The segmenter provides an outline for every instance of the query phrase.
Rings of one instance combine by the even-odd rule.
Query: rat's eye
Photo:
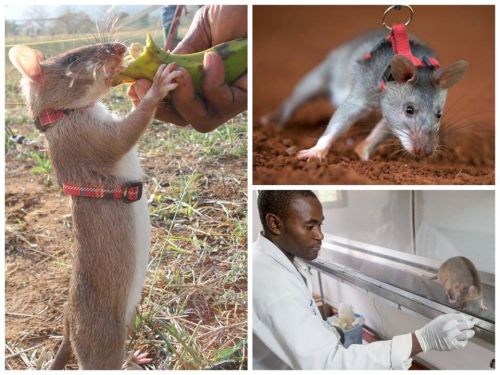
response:
[[[439,119],[442,117],[442,113],[441,109],[438,109],[435,115],[436,115],[436,118]]]
[[[73,56],[68,57],[65,62],[65,65],[69,65],[73,63],[78,60],[79,57],[76,55],[71,55]]]
[[[409,116],[413,116],[415,114],[416,110],[414,106],[410,104],[406,104],[404,109],[406,114]]]

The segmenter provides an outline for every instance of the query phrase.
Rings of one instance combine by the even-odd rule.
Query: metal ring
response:
[[[393,5],[386,9],[386,10],[383,15],[382,21],[382,25],[387,29],[391,31],[392,31],[392,27],[388,26],[385,22],[385,19],[388,13],[393,10],[401,10],[402,7],[408,8],[410,12],[410,18],[403,25],[408,26],[411,22],[413,18],[414,14],[414,12],[411,6],[407,5]]]

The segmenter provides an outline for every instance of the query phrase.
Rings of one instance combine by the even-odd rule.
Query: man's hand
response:
[[[431,350],[446,351],[454,350],[462,348],[467,344],[468,340],[474,336],[474,332],[472,329],[475,324],[463,314],[457,313],[459,314],[447,314],[439,316],[420,329],[415,331],[415,335],[424,353]]]
[[[161,120],[179,125],[191,124],[195,129],[201,132],[209,132],[247,108],[247,78],[246,74],[230,85],[224,82],[225,68],[222,60],[217,53],[206,53],[204,57],[202,85],[202,97],[196,95],[190,75],[185,69],[180,68],[181,75],[176,80],[178,87],[171,95],[171,103],[161,104],[156,113],[156,118]],[[206,6],[198,10],[187,34],[172,53],[186,54],[201,51],[223,42],[247,36],[247,6]],[[151,82],[144,80],[139,80],[129,88],[129,95],[135,106],[140,101],[150,87]]]

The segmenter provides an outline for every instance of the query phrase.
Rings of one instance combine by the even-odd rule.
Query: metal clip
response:
[[[386,16],[393,10],[397,10],[398,11],[402,9],[402,7],[408,8],[410,12],[410,16],[409,19],[403,25],[408,26],[411,22],[413,18],[414,14],[414,12],[411,6],[407,5],[393,5],[386,9],[386,10],[383,15],[382,21],[382,25],[387,29],[392,32],[392,27],[388,26],[385,21]]]

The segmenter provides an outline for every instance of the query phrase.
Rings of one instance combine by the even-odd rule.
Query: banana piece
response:
[[[148,33],[146,41],[146,46],[140,55],[128,65],[125,69],[121,71],[112,78],[112,86],[116,86],[123,83],[131,83],[141,78],[152,80],[158,68],[162,64],[167,64],[174,62],[185,69],[190,73],[196,93],[201,93],[201,82],[203,70],[203,59],[206,52],[213,51],[217,53],[223,60],[225,67],[225,81],[230,84],[247,71],[247,39],[243,38],[220,44],[204,51],[191,54],[180,55],[164,51],[157,46]],[[137,45],[132,49],[137,52]]]

